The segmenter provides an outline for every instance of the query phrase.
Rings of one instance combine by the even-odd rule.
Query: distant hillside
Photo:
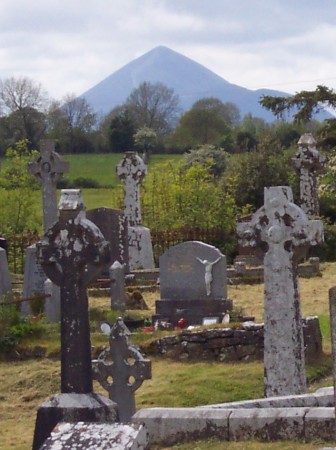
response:
[[[259,101],[261,95],[285,96],[290,94],[268,89],[250,90],[228,82],[205,67],[198,63],[166,47],[161,46],[155,48],[147,53],[129,63],[109,76],[80,96],[86,99],[96,112],[105,114],[118,105],[123,103],[134,88],[144,81],[154,82],[160,82],[172,89],[179,95],[181,106],[184,111],[190,108],[195,101],[205,97],[215,97],[225,102],[232,102],[238,106],[242,116],[249,113],[256,117],[262,118],[269,122],[274,121],[274,115],[260,106]]]

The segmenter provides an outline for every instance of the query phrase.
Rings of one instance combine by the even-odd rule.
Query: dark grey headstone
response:
[[[188,241],[170,248],[161,256],[159,261],[160,267],[160,295],[161,299],[192,301],[195,300],[222,300],[227,298],[227,291],[226,258],[216,247],[197,241]]]
[[[111,262],[117,261],[121,264],[125,264],[125,273],[129,272],[128,238],[128,231],[127,220],[121,210],[103,207],[86,211],[86,217],[98,227],[107,241],[110,242],[111,254]]]

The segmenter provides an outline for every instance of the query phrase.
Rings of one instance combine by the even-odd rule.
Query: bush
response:
[[[93,189],[97,189],[101,187],[98,181],[94,180],[90,178],[82,177],[77,177],[76,179],[70,180],[66,178],[62,178],[62,179],[58,181],[57,186],[58,189],[75,189],[82,188]]]
[[[41,321],[34,322],[27,318],[21,319],[16,306],[4,306],[0,306],[0,353],[4,352],[4,353],[8,352],[17,346],[22,340],[24,338],[28,336],[38,336],[42,334],[45,329],[45,324]]]

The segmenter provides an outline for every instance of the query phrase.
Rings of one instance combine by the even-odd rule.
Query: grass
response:
[[[187,407],[256,398],[263,396],[263,365],[261,361],[255,361],[240,363],[221,363],[201,361],[195,362],[185,362],[171,361],[155,357],[152,361],[153,380],[147,380],[136,394],[137,408],[158,407]],[[36,415],[36,407],[46,399],[60,390],[60,366],[58,361],[51,359],[31,359],[26,361],[12,362],[0,362],[0,423],[2,434],[0,449],[27,449],[31,445]],[[336,263],[322,265],[322,278],[300,279],[301,299],[303,315],[319,315],[325,352],[330,353],[329,317],[328,308],[328,289],[336,284]],[[289,442],[271,443],[250,442],[246,443],[233,443],[210,440],[206,442],[198,442],[175,446],[175,450],[208,449],[229,449],[234,450],[249,449],[317,449],[322,447],[320,443],[307,444]],[[247,314],[255,316],[257,321],[263,321],[263,284],[247,285],[229,286],[228,292],[235,306],[242,306]],[[313,364],[307,366],[307,374],[309,381],[309,390],[313,391],[322,386],[332,385],[331,372],[331,360],[330,355]],[[48,354],[57,354],[59,350],[59,330],[57,326],[51,326],[43,337],[23,344],[45,346]],[[94,310],[108,310],[111,299],[91,297],[90,308]],[[93,322],[92,327],[92,342],[95,347],[107,344],[107,338],[97,331]],[[147,304],[153,311],[155,302],[158,297],[158,292],[143,293]],[[151,334],[141,334],[139,339],[151,338]],[[102,388],[95,383],[95,390],[105,394]],[[133,311],[136,316],[145,312]]]
[[[69,173],[65,175],[66,179],[73,180],[79,177],[89,178],[98,182],[101,187],[116,187],[120,182],[120,181],[116,174],[116,167],[123,157],[123,153],[99,153],[97,154],[87,154],[63,155],[62,158],[70,162],[70,169]],[[155,165],[168,160],[177,161],[181,159],[183,155],[167,155],[161,154],[159,155],[152,155],[149,162],[149,170],[153,169]]]

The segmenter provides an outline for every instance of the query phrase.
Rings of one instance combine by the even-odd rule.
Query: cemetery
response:
[[[1,380],[0,397],[5,403],[0,412],[5,433],[5,448],[42,450],[79,448],[106,449],[222,448],[235,449],[250,448],[315,449],[336,445],[336,262],[320,262],[315,250],[325,244],[325,225],[320,216],[318,197],[318,175],[326,161],[317,149],[312,134],[304,134],[298,141],[292,163],[298,175],[299,193],[296,198],[290,186],[264,186],[262,206],[234,222],[235,232],[224,246],[189,237],[166,247],[154,239],[155,233],[145,224],[142,213],[142,183],[148,175],[148,166],[134,150],[125,152],[114,169],[121,185],[118,208],[103,203],[87,208],[84,190],[76,188],[57,189],[57,184],[69,170],[69,164],[56,152],[53,140],[41,141],[39,152],[26,168],[40,186],[43,224],[41,234],[25,245],[21,275],[14,274],[10,239],[0,247],[0,308]],[[230,243],[235,240],[236,252],[230,252]]]

